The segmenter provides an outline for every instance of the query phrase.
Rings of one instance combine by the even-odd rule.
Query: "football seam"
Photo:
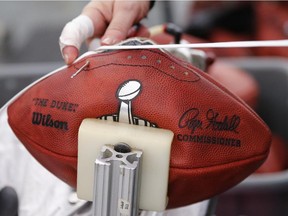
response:
[[[111,63],[109,64],[103,65],[96,67],[92,68],[86,71],[102,68],[100,67],[103,67],[112,65],[121,66],[129,66],[134,67],[151,68],[156,69],[158,71],[166,75],[167,76],[168,76],[179,81],[187,82],[190,83],[194,83],[199,81],[200,79],[199,75],[198,77],[197,75],[197,79],[191,80],[180,79],[175,76],[169,74],[163,71],[156,67],[147,65],[138,65],[122,64],[115,63]],[[76,66],[75,69],[77,69]]]
[[[168,53],[164,53],[166,54],[165,56],[162,52],[150,50],[145,50],[145,52],[148,52],[160,55],[167,60],[171,61],[179,67],[183,69],[185,69],[190,70],[193,74],[193,75],[197,77],[197,82],[200,78],[199,76],[195,71],[199,72],[196,67],[189,63],[183,66],[184,61],[175,57],[172,54]],[[122,50],[121,50],[119,51],[115,51],[113,54],[109,53],[95,53],[93,56],[93,54],[85,59],[81,60],[82,61],[77,62],[77,64],[80,63],[87,61],[87,58],[94,58],[100,55],[102,57],[103,57],[109,54],[110,55],[115,55],[120,53],[127,52]],[[86,71],[87,71],[98,68],[99,67],[106,66],[104,65],[102,65],[97,67],[86,69]],[[130,64],[123,64],[115,63],[116,66],[117,65],[129,65],[130,67]],[[79,69],[74,63],[73,67],[77,70],[79,70]],[[143,66],[141,65],[131,65],[134,66]],[[109,63],[111,64],[106,64],[106,65],[115,64],[113,63]],[[152,67],[158,69],[156,70],[160,70],[157,68],[152,66]],[[161,70],[160,71],[162,72],[166,74],[166,73]],[[169,57],[169,58],[167,57],[168,55]]]

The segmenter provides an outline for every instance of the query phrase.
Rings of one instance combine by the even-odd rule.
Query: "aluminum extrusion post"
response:
[[[115,145],[104,145],[101,150],[102,155],[96,159],[95,164],[94,186],[93,205],[93,216],[138,216],[139,206],[140,172],[141,166],[142,151],[131,149],[130,146],[125,143],[119,143]]]

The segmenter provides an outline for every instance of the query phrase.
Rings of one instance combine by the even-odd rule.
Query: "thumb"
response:
[[[78,57],[79,53],[78,49],[74,46],[65,46],[62,50],[62,52],[63,58],[66,64],[68,65],[72,64],[74,60]]]

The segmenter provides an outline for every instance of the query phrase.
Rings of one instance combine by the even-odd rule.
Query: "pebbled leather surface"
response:
[[[116,93],[120,85],[130,80],[135,80],[141,83],[141,90],[138,96],[131,101],[132,113],[137,121],[149,122],[158,127],[172,130],[175,135],[172,146],[171,154],[169,184],[169,198],[168,209],[190,204],[212,197],[237,184],[257,169],[264,161],[268,154],[271,138],[270,130],[254,111],[229,91],[214,80],[208,75],[189,64],[178,59],[160,50],[124,50],[91,54],[86,56],[72,65],[57,72],[40,81],[24,92],[8,108],[8,118],[9,124],[18,138],[36,159],[49,170],[71,186],[75,187],[77,171],[77,134],[81,121],[85,118],[104,118],[117,120],[117,116],[121,102],[117,97]],[[71,76],[89,60],[89,66],[72,79]]]

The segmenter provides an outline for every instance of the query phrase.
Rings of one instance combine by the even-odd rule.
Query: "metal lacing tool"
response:
[[[72,78],[73,78],[78,75],[78,74],[89,66],[90,62],[88,61],[86,61],[86,63],[74,73],[71,77]]]

